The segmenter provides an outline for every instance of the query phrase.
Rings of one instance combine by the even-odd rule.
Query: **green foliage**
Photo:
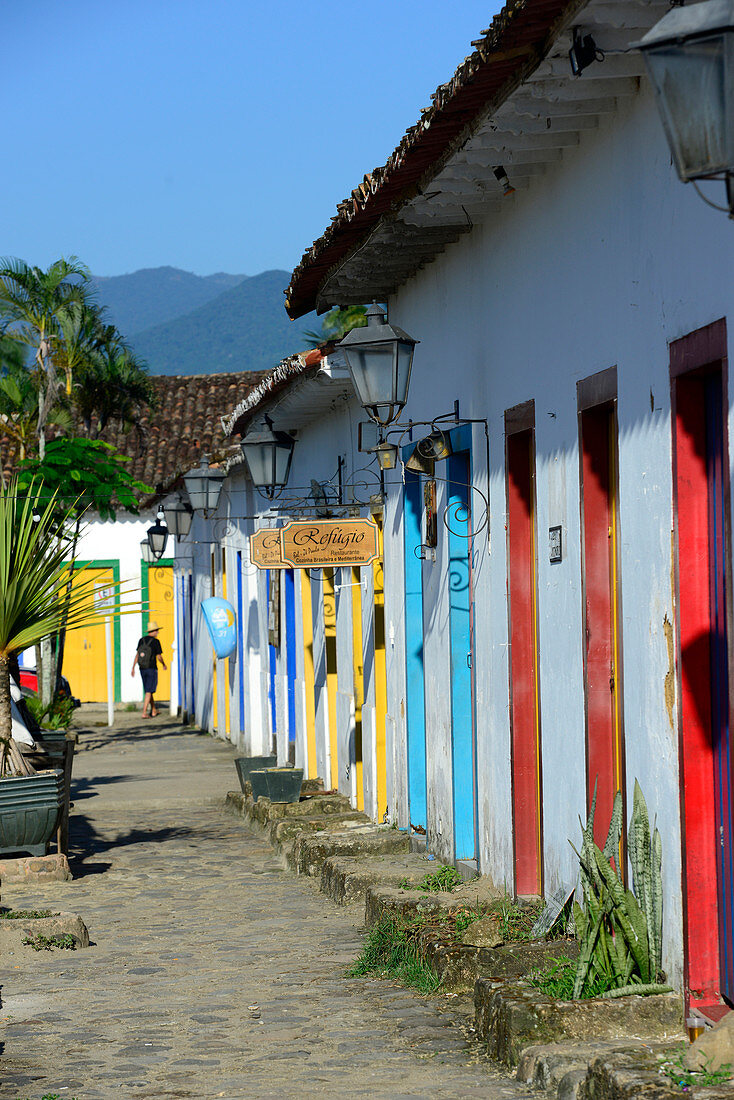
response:
[[[29,935],[25,935],[22,941],[23,944],[32,948],[36,951],[57,949],[62,950],[76,950],[77,945],[74,936],[69,933],[64,933],[47,936],[40,932]]]
[[[69,439],[56,439],[47,444],[44,459],[25,460],[21,465],[19,489],[27,493],[32,482],[36,484],[39,502],[43,507],[53,498],[63,511],[78,517],[88,510],[97,512],[102,519],[115,519],[115,508],[121,507],[134,514],[138,513],[136,493],[152,492],[152,488],[134,479],[125,468],[129,460],[115,451],[113,447],[101,441],[76,437]]]
[[[347,973],[349,977],[359,977],[373,974],[399,980],[405,985],[426,993],[436,992],[440,984],[440,979],[421,957],[418,950],[417,937],[423,927],[422,922],[385,915],[367,933],[362,951]]]
[[[547,966],[530,971],[526,979],[529,984],[538,989],[547,996],[554,999],[567,1000],[576,999],[575,986],[577,963],[567,956],[560,956],[551,960]],[[603,979],[595,978],[586,984],[581,995],[581,999],[588,999],[601,995],[606,987]]]
[[[514,901],[509,895],[505,894],[501,901],[492,905],[489,911],[497,916],[500,932],[506,942],[529,942],[531,938],[531,931],[543,908],[543,903],[532,905],[521,905]]]
[[[485,912],[478,908],[474,909],[468,906],[462,906],[458,910],[450,912],[450,917],[453,921],[455,933],[457,937],[461,936],[465,930],[478,920],[485,916]]]
[[[727,1063],[715,1070],[709,1069],[691,1069],[685,1065],[685,1056],[688,1048],[686,1044],[681,1044],[678,1052],[674,1057],[661,1061],[660,1072],[682,1091],[687,1091],[693,1088],[698,1088],[714,1086],[725,1084],[734,1077],[734,1067]]]
[[[41,919],[51,917],[55,915],[51,910],[0,910],[0,919],[8,920],[21,919]]]
[[[49,705],[45,706],[37,695],[33,695],[26,698],[26,703],[31,713],[40,726],[46,729],[52,730],[69,729],[74,713],[74,705],[72,699],[67,696],[62,696],[57,694]]]
[[[573,911],[576,934],[581,944],[573,991],[573,997],[587,996],[593,987],[598,993],[623,989],[640,993],[662,992],[660,979],[664,977],[660,972],[662,924],[661,844],[657,829],[651,841],[646,804],[639,785],[635,782],[633,811],[629,831],[630,858],[632,862],[635,892],[625,889],[619,872],[610,860],[619,863],[619,844],[622,826],[622,792],[616,793],[609,831],[603,851],[593,842],[596,788],[587,822],[582,829],[583,840],[579,860],[584,905],[574,904]]]
[[[354,328],[367,326],[366,307],[362,305],[353,305],[343,308],[335,307],[326,314],[322,322],[321,332],[309,330],[306,334],[308,346],[316,347],[329,340],[339,340]]]
[[[50,1094],[46,1093],[39,1100],[64,1100],[60,1094]],[[66,1100],[79,1100],[75,1096],[70,1098],[66,1098]],[[27,1096],[24,1100],[31,1100]]]
[[[398,885],[403,889],[430,892],[452,891],[456,887],[462,883],[462,879],[455,867],[447,865],[440,865],[436,872],[426,874],[418,884],[411,884],[407,878],[402,879]]]

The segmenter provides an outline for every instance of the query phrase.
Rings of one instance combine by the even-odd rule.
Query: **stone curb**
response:
[[[34,949],[22,943],[23,937],[41,934],[46,937],[69,934],[74,937],[77,948],[86,948],[90,946],[89,933],[80,916],[72,913],[60,912],[49,917],[37,918],[0,919],[0,954],[19,951],[29,952]]]
[[[51,882],[64,882],[72,880],[72,875],[66,855],[61,852],[48,855],[0,859],[0,880],[4,885],[19,884],[43,884]]]

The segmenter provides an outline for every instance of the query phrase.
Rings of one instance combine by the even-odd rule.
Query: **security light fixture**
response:
[[[734,172],[734,0],[705,0],[705,2],[671,8],[635,46],[642,53],[655,94],[658,109],[679,178],[685,182],[710,179],[724,179],[727,189],[727,211],[734,217],[734,188],[731,183]]]
[[[165,520],[171,533],[179,540],[187,535],[190,530],[193,516],[193,510],[191,505],[179,499],[178,501],[165,505],[164,508]]]
[[[270,500],[287,485],[295,442],[295,437],[286,432],[274,430],[271,418],[265,415],[266,429],[247,435],[240,445],[256,490]]]
[[[147,540],[154,560],[158,561],[162,557],[166,547],[169,531],[164,522],[164,512],[160,508],[156,517],[156,523],[147,530]]]
[[[216,510],[225,476],[224,471],[210,467],[208,456],[204,454],[200,461],[199,467],[189,471],[183,478],[193,510],[203,511],[207,516]]]
[[[385,426],[397,419],[407,400],[414,350],[417,342],[398,327],[388,323],[385,311],[375,302],[366,310],[367,326],[352,329],[337,346],[344,351],[359,401],[371,419],[376,423]]]
[[[503,196],[507,196],[514,193],[515,189],[511,184],[509,180],[504,167],[500,165],[494,168],[493,172],[503,191]]]
[[[149,542],[147,537],[140,542],[141,558],[146,564],[153,564],[155,560],[150,542]]]

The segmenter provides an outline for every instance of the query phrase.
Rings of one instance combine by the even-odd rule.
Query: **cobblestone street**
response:
[[[82,1100],[109,1100],[113,1097],[390,1097],[527,1097],[528,1091],[496,1071],[466,1035],[456,998],[420,996],[385,981],[345,978],[345,971],[360,947],[361,907],[339,908],[320,895],[311,879],[298,879],[283,870],[266,841],[224,813],[224,796],[236,783],[232,746],[177,726],[169,719],[141,723],[137,715],[117,714],[114,732],[101,726],[84,735],[75,763],[70,859],[75,881],[37,887],[3,886],[3,905],[78,912],[88,926],[93,947],[75,952],[20,950],[3,960],[1,1025],[0,1096],[13,1100],[53,1093]],[[85,707],[79,724],[92,727],[103,715]]]

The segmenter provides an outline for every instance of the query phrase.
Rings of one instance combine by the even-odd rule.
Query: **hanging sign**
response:
[[[350,520],[337,520],[299,521],[289,523],[280,530],[282,560],[288,565],[301,568],[314,567],[366,566],[379,557],[379,530],[375,521],[364,519]]]
[[[226,600],[219,597],[211,597],[202,601],[201,607],[205,621],[217,658],[230,657],[237,647],[235,608]]]
[[[281,550],[280,529],[268,528],[262,528],[250,536],[250,555],[252,563],[261,569],[280,568],[287,568],[281,557]]]

